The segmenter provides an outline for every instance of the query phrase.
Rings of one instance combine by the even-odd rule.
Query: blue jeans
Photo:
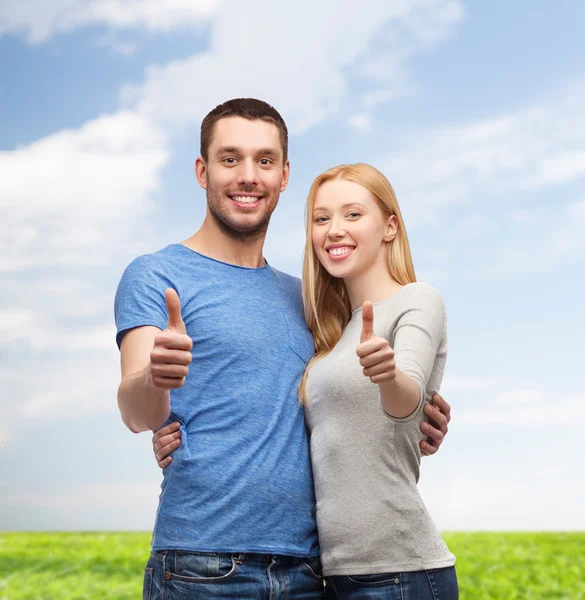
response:
[[[419,571],[365,575],[339,576],[327,577],[326,582],[326,599],[331,600],[458,600],[459,596],[457,579],[455,567]]]
[[[324,588],[320,558],[300,558],[277,555],[255,554],[202,553],[177,551],[152,552],[145,569],[143,593],[143,600],[237,599],[246,600],[278,600],[282,599],[299,600],[322,600],[324,596]]]

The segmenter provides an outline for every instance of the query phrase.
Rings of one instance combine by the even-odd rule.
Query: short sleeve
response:
[[[164,330],[167,324],[168,318],[164,293],[168,287],[174,287],[156,258],[151,255],[144,255],[136,259],[125,269],[117,289],[114,305],[114,312],[117,331],[116,342],[119,348],[125,333],[131,329],[142,326],[151,325]]]

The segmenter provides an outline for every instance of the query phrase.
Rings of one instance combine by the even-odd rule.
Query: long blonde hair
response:
[[[306,383],[309,370],[335,347],[351,317],[351,306],[347,290],[343,279],[332,277],[321,264],[314,249],[312,241],[313,211],[318,190],[325,182],[335,179],[343,179],[357,183],[372,193],[386,218],[395,215],[398,222],[397,234],[391,242],[387,242],[386,264],[390,275],[399,283],[403,285],[416,281],[409,243],[399,206],[393,189],[389,181],[380,171],[364,162],[352,165],[342,165],[329,169],[317,177],[310,188],[306,205],[306,242],[304,251],[302,280],[305,317],[314,339],[315,354],[307,366],[299,388],[299,400],[304,405],[306,401]]]

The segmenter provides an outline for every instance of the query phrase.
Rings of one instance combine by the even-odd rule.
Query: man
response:
[[[115,306],[122,371],[118,402],[124,423],[134,432],[158,430],[163,424],[179,423],[179,432],[168,426],[160,434],[163,447],[180,432],[183,442],[165,471],[150,556],[145,573],[144,598],[173,600],[177,598],[321,598],[323,589],[314,511],[315,503],[303,412],[296,397],[301,376],[313,352],[313,341],[304,321],[299,280],[273,269],[263,258],[262,250],[270,217],[289,181],[288,132],[279,112],[260,100],[238,99],[219,105],[204,118],[201,130],[201,155],[194,165],[198,181],[207,194],[207,213],[200,230],[187,240],[134,260],[124,273],[117,292]],[[438,398],[446,416],[434,408],[430,415],[442,430],[430,429],[438,443],[448,428],[449,406]],[[431,454],[438,445],[422,448]]]

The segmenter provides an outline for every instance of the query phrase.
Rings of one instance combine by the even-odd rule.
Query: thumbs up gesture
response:
[[[191,350],[193,345],[191,338],[186,334],[186,328],[181,315],[181,305],[177,292],[170,288],[165,291],[165,297],[168,315],[167,327],[155,339],[154,346],[150,354],[150,373],[153,386],[159,389],[168,390],[182,387],[189,370],[188,366],[192,360]]]
[[[394,352],[385,338],[375,336],[374,331],[374,325],[373,304],[368,301],[363,303],[362,312],[362,330],[360,339],[360,343],[357,348],[357,354],[360,359],[360,364],[363,368],[363,372],[364,376],[369,377],[372,383],[377,384],[392,381],[396,378],[396,366],[394,358]]]

